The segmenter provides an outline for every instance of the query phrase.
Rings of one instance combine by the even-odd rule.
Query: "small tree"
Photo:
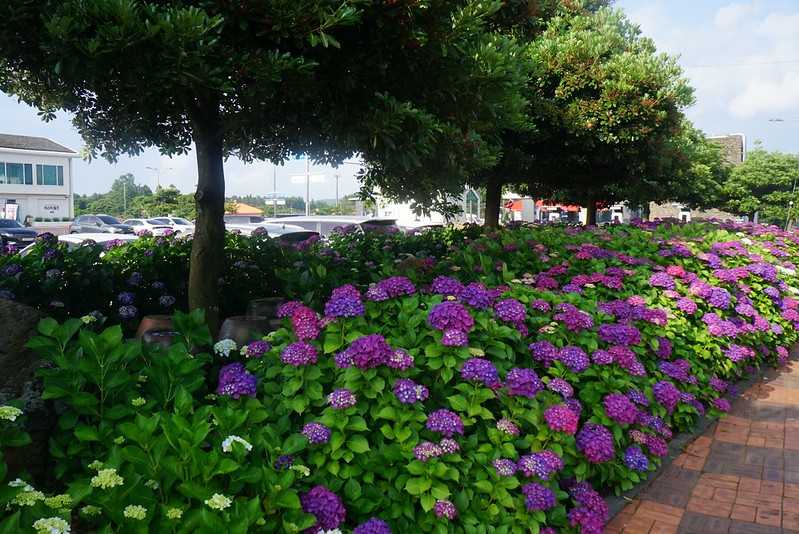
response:
[[[206,309],[213,324],[218,304],[217,283],[223,268],[224,157],[282,161],[292,153],[305,153],[321,162],[338,162],[358,151],[367,163],[366,185],[382,184],[397,196],[432,199],[431,190],[461,188],[466,176],[489,163],[499,154],[490,137],[495,127],[506,127],[520,119],[523,101],[517,92],[524,78],[514,41],[486,29],[503,3],[474,0],[427,2],[368,0],[293,0],[289,2],[233,2],[222,0],[191,0],[176,2],[141,0],[4,0],[0,5],[5,30],[0,33],[0,88],[39,108],[47,119],[59,108],[74,113],[74,123],[88,145],[88,153],[112,160],[121,154],[139,155],[145,147],[156,146],[166,155],[187,153],[194,143],[198,167],[197,220],[189,282],[190,307]]]
[[[754,149],[748,153],[745,161],[732,170],[730,178],[723,188],[723,193],[726,198],[726,209],[734,213],[748,216],[751,221],[757,212],[761,221],[782,225],[790,219],[795,221],[799,208],[799,197],[796,191],[796,185],[799,178],[799,155],[765,151],[759,142]],[[793,201],[793,210],[790,208]]]

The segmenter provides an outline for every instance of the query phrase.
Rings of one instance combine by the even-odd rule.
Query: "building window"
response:
[[[61,186],[64,184],[63,177],[63,166],[47,165],[36,165],[37,183],[39,185],[56,185]]]
[[[0,162],[0,183],[5,184],[16,184],[20,185],[27,184],[32,184],[32,164],[10,163],[4,163]]]

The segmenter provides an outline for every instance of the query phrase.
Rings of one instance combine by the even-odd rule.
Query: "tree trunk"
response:
[[[587,195],[585,200],[586,206],[586,225],[591,226],[595,226],[597,222],[597,216],[596,201],[592,195]]]
[[[225,188],[223,165],[223,129],[217,101],[203,103],[192,115],[193,136],[196,149],[198,176],[197,190],[195,196],[197,215],[191,255],[189,282],[189,309],[205,309],[206,320],[213,335],[219,327],[220,313],[218,284],[223,271],[225,230],[223,218],[224,210]]]
[[[485,220],[484,225],[488,228],[496,228],[499,224],[502,190],[502,182],[496,177],[490,177],[487,182],[486,187],[485,214]]]

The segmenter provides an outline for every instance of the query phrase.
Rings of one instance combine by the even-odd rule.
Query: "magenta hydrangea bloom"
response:
[[[555,506],[556,502],[556,496],[549,488],[537,483],[528,483],[523,486],[521,490],[525,497],[525,503],[528,510],[533,511],[542,511],[547,510]]]
[[[256,340],[248,344],[244,349],[244,353],[247,358],[260,358],[270,350],[271,350],[271,346],[268,342],[260,340]]]
[[[323,444],[328,442],[331,436],[331,430],[323,424],[315,422],[311,422],[304,425],[302,433],[312,444]]]
[[[401,276],[392,276],[381,281],[377,284],[388,297],[391,298],[413,295],[416,291],[415,285],[407,277]]]
[[[574,305],[564,303],[559,305],[560,312],[553,316],[555,320],[563,322],[566,326],[568,330],[575,332],[592,328],[594,323],[592,317],[588,314],[578,309]]]
[[[431,431],[440,433],[446,437],[450,437],[455,434],[464,434],[463,423],[459,415],[447,409],[439,409],[429,414],[426,424],[426,428]]]
[[[552,475],[563,469],[564,465],[563,460],[554,452],[547,450],[542,451],[522,456],[518,462],[518,468],[525,476],[530,477],[535,476],[543,480],[549,480]]]
[[[481,358],[471,358],[463,364],[461,371],[461,377],[465,380],[482,382],[486,387],[494,387],[500,384],[497,368],[489,360]]]
[[[306,341],[316,339],[320,333],[321,327],[319,319],[315,311],[305,306],[299,306],[290,316],[291,323],[295,334],[300,341]]]
[[[372,518],[358,526],[353,530],[353,534],[392,534],[391,528],[389,526],[386,522],[378,518]]]
[[[558,378],[552,378],[547,385],[547,389],[556,393],[560,394],[565,398],[569,398],[573,396],[574,392],[572,386],[566,381],[562,379]]]
[[[590,463],[602,463],[611,460],[615,455],[615,447],[613,437],[609,430],[603,426],[592,423],[586,423],[580,430],[576,437],[577,447]]]
[[[520,368],[513,368],[506,375],[505,385],[509,396],[520,396],[532,398],[540,391],[544,389],[544,386],[537,374],[532,369]]]
[[[337,389],[330,393],[327,398],[328,404],[335,409],[345,409],[354,406],[357,402],[356,396],[348,389],[340,388],[342,389]]]
[[[579,526],[581,534],[603,534],[609,511],[606,501],[586,482],[581,482],[574,485],[569,491],[572,497],[578,505],[568,512],[568,518],[571,526],[575,527]]]
[[[220,369],[218,386],[216,392],[219,395],[229,396],[235,399],[245,396],[255,396],[257,392],[257,378],[253,375],[247,372],[243,364],[239,363],[233,363],[224,366]]]
[[[459,330],[463,332],[468,332],[474,327],[474,320],[465,307],[461,303],[450,301],[445,301],[435,306],[428,314],[428,323],[434,328],[442,331],[451,330]]]
[[[298,309],[304,307],[304,304],[298,301],[290,301],[282,304],[278,307],[277,312],[277,317],[282,318],[291,317],[294,312]]]
[[[726,399],[722,398],[712,399],[712,403],[714,407],[723,412],[728,412],[731,408],[731,403]]]
[[[493,299],[491,292],[482,284],[478,282],[474,282],[467,285],[460,293],[460,301],[475,308],[481,309],[485,309],[491,306]]]
[[[670,275],[665,272],[659,272],[651,275],[649,279],[649,284],[655,287],[674,290],[676,286],[674,279]]]
[[[345,521],[346,517],[346,510],[340,497],[322,485],[317,485],[300,498],[303,511],[316,516],[316,524],[308,530],[313,533],[317,533],[322,531],[335,529]]]
[[[547,408],[544,413],[544,418],[547,425],[551,430],[558,432],[563,432],[570,435],[575,434],[578,428],[579,416],[567,406],[563,404],[557,404]]]
[[[653,387],[653,392],[655,399],[671,413],[675,408],[680,399],[680,392],[671,382],[665,381],[658,381]]]
[[[447,500],[437,500],[433,508],[435,515],[439,518],[444,518],[450,520],[454,520],[458,516],[457,509],[453,503]]]
[[[601,365],[608,365],[613,363],[614,359],[610,352],[605,350],[599,349],[594,351],[591,355],[591,360],[594,364]]]
[[[708,385],[715,390],[721,393],[725,392],[727,390],[728,386],[727,382],[715,376],[714,376],[709,379]]]
[[[312,345],[304,341],[300,341],[286,346],[281,353],[281,361],[286,364],[297,367],[317,363],[317,349]]]
[[[664,439],[660,437],[649,434],[647,434],[645,444],[651,454],[660,457],[665,457],[668,453],[668,447]]]
[[[531,302],[531,308],[537,311],[544,312],[548,312],[552,309],[550,305],[546,300],[540,299],[536,299]]]
[[[396,380],[393,387],[393,391],[398,400],[405,404],[412,404],[418,401],[423,401],[427,399],[429,395],[429,391],[427,387],[419,384],[410,379],[401,378]]]

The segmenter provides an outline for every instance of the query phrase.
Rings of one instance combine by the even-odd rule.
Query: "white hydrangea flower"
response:
[[[299,472],[301,474],[306,477],[310,475],[310,469],[307,467],[303,465],[299,464],[296,464],[291,466],[290,465],[289,469]]]
[[[224,339],[217,342],[214,346],[214,350],[217,355],[227,358],[231,352],[237,350],[237,345],[235,341],[231,339]]]
[[[80,319],[82,323],[87,325],[93,323],[97,321],[96,317],[92,315],[85,315],[80,318]]]
[[[25,488],[24,491],[32,491],[33,487],[23,480],[19,478],[9,482],[8,485],[10,487],[21,487]]]
[[[24,412],[18,408],[12,406],[4,405],[0,407],[0,419],[11,421],[14,421]]]
[[[127,518],[138,520],[142,520],[146,518],[147,513],[147,509],[140,505],[127,505],[123,511],[123,516]]]
[[[124,483],[124,479],[117,472],[114,468],[100,470],[90,481],[91,486],[106,489],[121,485]]]
[[[210,508],[218,510],[223,510],[231,506],[232,502],[230,498],[225,496],[221,494],[216,493],[210,498],[205,500],[204,503]]]
[[[33,528],[36,530],[37,534],[67,534],[71,532],[70,524],[61,517],[52,517],[48,518],[40,518],[33,523]]]
[[[252,445],[248,442],[239,436],[235,435],[229,435],[222,443],[222,448],[223,452],[232,452],[232,447],[234,442],[240,443],[248,452],[252,450]]]

